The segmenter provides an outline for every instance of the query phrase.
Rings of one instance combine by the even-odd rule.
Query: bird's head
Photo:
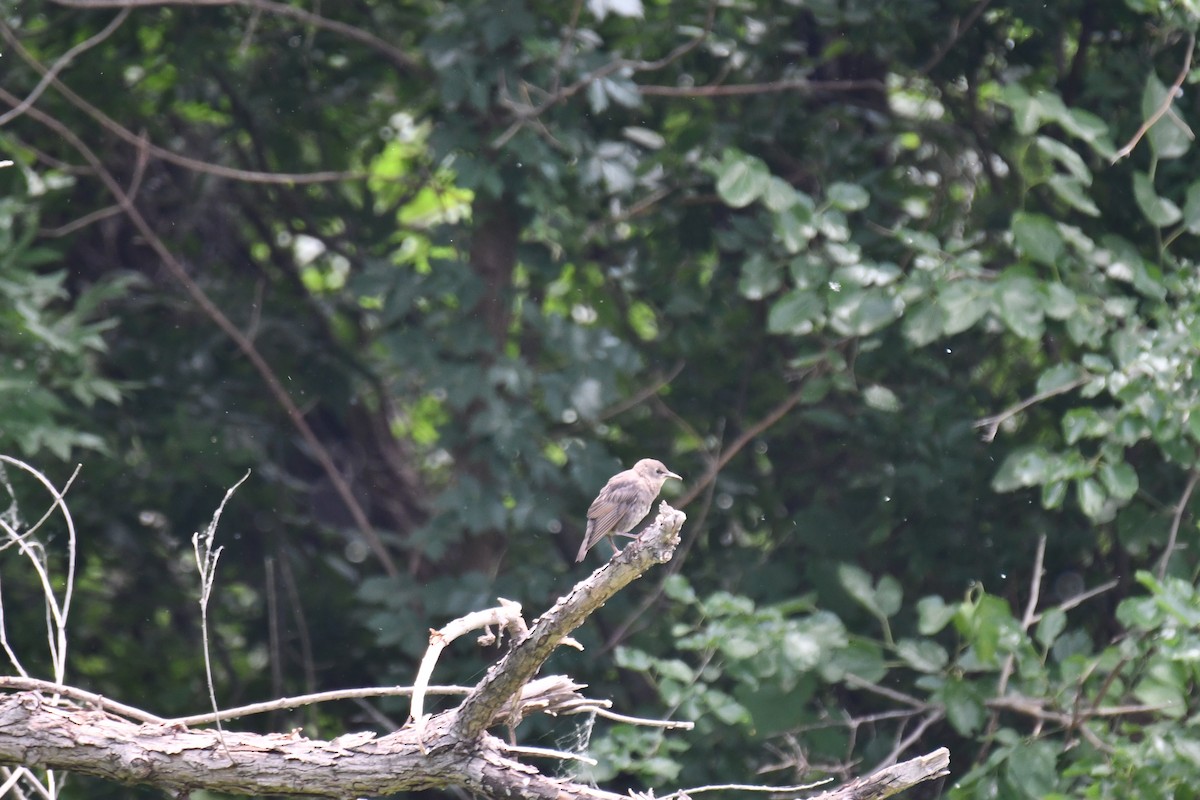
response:
[[[682,480],[681,476],[669,470],[662,462],[655,459],[642,459],[635,464],[633,469],[639,476],[659,487],[669,478]]]

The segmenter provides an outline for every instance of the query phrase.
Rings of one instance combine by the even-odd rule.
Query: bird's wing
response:
[[[605,486],[589,508],[587,516],[589,520],[594,522],[592,538],[596,541],[601,537],[611,532],[627,533],[626,526],[632,527],[647,511],[643,509],[636,519],[629,518],[639,508],[646,509],[646,488],[635,475],[619,480],[623,476],[617,476]]]

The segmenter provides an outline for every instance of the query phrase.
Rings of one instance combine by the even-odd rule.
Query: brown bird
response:
[[[653,459],[642,459],[635,464],[633,468],[619,473],[610,478],[592,503],[587,513],[588,520],[585,537],[576,559],[577,563],[582,561],[590,549],[598,543],[601,538],[607,536],[616,554],[617,550],[613,535],[626,535],[646,516],[667,478],[682,480],[681,476],[672,472],[660,461]]]

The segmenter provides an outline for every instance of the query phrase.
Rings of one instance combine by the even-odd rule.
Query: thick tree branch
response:
[[[495,665],[455,712],[454,732],[459,739],[470,740],[480,735],[493,721],[499,711],[536,673],[568,634],[619,591],[653,566],[669,561],[679,541],[679,533],[686,516],[663,502],[655,522],[607,563],[578,585],[534,623],[528,635]]]

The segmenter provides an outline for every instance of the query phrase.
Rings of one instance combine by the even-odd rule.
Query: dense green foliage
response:
[[[311,689],[410,682],[430,627],[506,596],[539,610],[583,574],[572,562],[587,504],[608,475],[646,455],[684,475],[685,543],[665,572],[624,592],[581,632],[587,657],[563,654],[553,662],[629,713],[696,719],[691,735],[596,724],[588,749],[601,761],[591,778],[615,790],[761,779],[791,783],[864,772],[886,758],[951,747],[951,797],[1188,797],[1200,778],[1196,699],[1200,556],[1191,501],[1199,473],[1200,165],[1190,53],[1200,11],[1191,1],[795,2],[367,2],[314,5],[258,5],[137,7],[83,49],[23,114],[1,126],[0,271],[0,446],[62,480],[83,463],[69,498],[82,535],[68,680],[167,715],[206,707],[189,539],[247,468],[252,475],[226,508],[217,541],[226,545],[212,602],[219,700],[227,705]],[[41,70],[112,23],[117,12],[28,1],[4,13],[2,114],[37,88]],[[11,549],[2,553],[6,629],[36,675],[41,619],[34,580]],[[258,724],[322,735],[378,724],[352,708],[331,707]],[[469,681],[490,657],[464,648],[439,667],[438,681]],[[38,494],[16,484],[26,523],[41,516]],[[531,725],[522,736],[550,745],[565,732]],[[400,723],[406,706],[382,705]]]

